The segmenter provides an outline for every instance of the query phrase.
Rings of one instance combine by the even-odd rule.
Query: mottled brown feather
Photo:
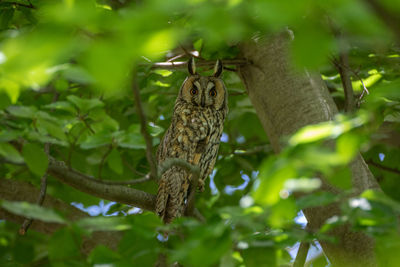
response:
[[[205,77],[196,74],[190,76],[184,81],[175,104],[174,111],[170,126],[166,132],[161,142],[157,152],[157,157],[158,165],[168,158],[178,158],[200,167],[200,175],[198,185],[200,191],[204,190],[205,181],[212,171],[217,157],[220,139],[223,129],[223,124],[228,111],[227,102],[227,93],[224,85],[221,79],[213,76]],[[180,216],[184,213],[186,206],[186,200],[189,194],[191,179],[191,175],[181,168],[176,166],[173,166],[163,174],[159,181],[159,185],[156,204],[156,211],[165,223],[169,223],[175,218]],[[195,86],[198,90],[198,94],[194,95],[189,91]],[[209,90],[216,90],[216,95],[211,94]]]

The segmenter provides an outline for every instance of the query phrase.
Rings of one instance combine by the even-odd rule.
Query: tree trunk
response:
[[[279,153],[282,149],[281,138],[294,133],[304,126],[321,122],[331,120],[338,111],[320,75],[294,69],[290,63],[288,55],[288,45],[291,39],[289,32],[285,33],[267,40],[262,40],[245,43],[240,46],[241,55],[251,63],[240,68],[239,73],[266,133],[275,152]],[[340,240],[338,244],[320,241],[325,253],[334,266],[376,266],[374,254],[374,243],[372,239],[361,233],[351,232],[348,225],[334,229],[331,233]],[[353,190],[357,194],[369,188],[380,189],[372,174],[362,157],[358,155],[351,165]],[[310,229],[318,229],[330,217],[339,214],[340,210],[338,204],[322,207],[312,208],[304,210]],[[339,193],[338,189],[325,182],[321,188],[330,192]]]

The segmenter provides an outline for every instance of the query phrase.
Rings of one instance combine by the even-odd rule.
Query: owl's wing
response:
[[[175,218],[179,216],[184,212],[185,204],[185,200],[189,192],[190,182],[190,175],[185,171],[179,167],[173,166],[163,174],[160,179],[159,184],[156,202],[156,211],[165,223],[170,223]],[[157,154],[158,164],[162,163],[166,158],[179,158],[191,162],[193,159],[195,152],[195,143],[191,141],[193,137],[193,131],[184,125],[182,120],[174,120],[160,143]]]

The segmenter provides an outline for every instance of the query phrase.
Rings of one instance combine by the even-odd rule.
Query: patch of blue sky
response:
[[[210,180],[209,185],[211,190],[211,194],[213,195],[217,195],[219,192],[219,191],[215,184],[214,179],[217,172],[217,169],[214,169],[210,175]]]
[[[314,241],[312,245],[310,247],[308,252],[306,261],[308,261],[318,256],[319,254],[323,253],[322,248],[318,241]],[[307,220],[305,217],[304,213],[300,210],[294,220],[296,224],[300,225],[302,229],[306,229],[305,228],[307,224]],[[292,260],[293,262],[298,252],[299,247],[301,242],[297,242],[296,244],[292,246],[287,248],[287,250],[291,256]],[[330,264],[326,265],[330,267]]]
[[[242,144],[246,142],[246,140],[244,136],[238,136],[236,139],[236,141],[237,143]]]
[[[310,247],[307,255],[306,262],[309,261],[314,258],[323,253],[322,248],[318,241],[314,241]],[[297,242],[296,244],[291,247],[289,247],[286,249],[290,255],[292,259],[292,263],[293,262],[297,255],[300,244],[300,242]],[[328,261],[328,265],[326,266],[331,266],[331,265]]]
[[[229,136],[225,133],[223,132],[220,139],[221,142],[226,143],[229,141]]]
[[[247,186],[250,180],[250,177],[246,174],[243,173],[243,171],[240,172],[242,178],[244,182],[241,184],[237,186],[233,186],[229,185],[225,187],[224,192],[229,195],[232,195],[235,191],[240,190],[244,190]]]
[[[87,213],[91,216],[97,216],[101,214],[101,215],[106,216],[114,216],[118,215],[118,212],[115,212],[111,214],[107,214],[107,213],[111,207],[112,206],[116,204],[116,202],[110,202],[106,204],[105,205],[103,200],[100,200],[99,205],[94,205],[87,207],[83,207],[85,206],[81,203],[72,202],[71,205]]]

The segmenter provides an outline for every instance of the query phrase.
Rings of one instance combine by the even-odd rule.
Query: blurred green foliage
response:
[[[225,71],[223,77],[229,92],[229,112],[211,186],[196,201],[197,207],[207,219],[207,225],[188,218],[180,218],[171,225],[163,226],[155,215],[147,212],[125,216],[133,207],[115,203],[106,214],[118,217],[97,216],[72,223],[63,214],[31,204],[0,201],[1,207],[16,214],[25,215],[48,222],[66,222],[66,226],[50,237],[31,231],[23,237],[17,235],[18,226],[8,221],[0,221],[0,266],[15,266],[27,264],[49,266],[83,266],[101,264],[116,266],[151,266],[162,252],[185,266],[285,266],[293,260],[286,249],[300,241],[331,240],[326,231],[345,223],[376,238],[378,259],[382,266],[395,266],[400,260],[398,253],[400,247],[397,218],[400,212],[399,152],[400,110],[400,50],[393,34],[362,0],[297,1],[187,0],[162,1],[94,0],[75,1],[23,0],[0,1],[0,179],[13,179],[30,182],[37,186],[48,165],[48,159],[43,149],[45,143],[51,144],[51,156],[86,174],[111,180],[126,180],[139,177],[149,171],[145,153],[145,146],[131,91],[132,73],[137,73],[140,91],[155,149],[170,123],[175,97],[187,73],[181,69],[169,70],[152,69],[150,63],[180,56],[187,60],[187,51],[197,52],[202,59],[237,59],[240,42],[279,32],[286,28],[293,30],[294,38],[291,47],[293,61],[298,66],[320,71],[339,109],[343,111],[344,95],[340,75],[329,59],[337,55],[339,48],[333,29],[339,29],[348,41],[352,84],[360,108],[354,114],[338,115],[333,121],[305,127],[288,139],[286,147],[279,156],[273,154],[270,144],[239,78],[235,72]],[[350,199],[351,173],[347,165],[361,151],[385,194],[369,191]],[[302,208],[341,202],[342,216],[329,219],[319,232],[309,233],[294,219]],[[98,246],[88,255],[82,255],[80,248],[82,240],[94,231],[124,231],[116,252],[104,246]],[[100,200],[49,178],[47,193],[68,203],[80,203],[85,207],[98,204]],[[341,195],[319,192],[321,174],[334,186],[344,190]],[[134,185],[138,189],[155,194],[157,185],[153,182]],[[383,6],[400,15],[400,3],[388,0],[382,2]],[[159,241],[161,229],[175,230],[166,243]],[[327,262],[324,256],[312,260],[314,266],[325,266]],[[365,85],[370,93],[361,97]],[[210,68],[199,68],[201,72],[208,73]],[[12,164],[26,162],[27,167]],[[295,199],[294,194],[303,195]]]

